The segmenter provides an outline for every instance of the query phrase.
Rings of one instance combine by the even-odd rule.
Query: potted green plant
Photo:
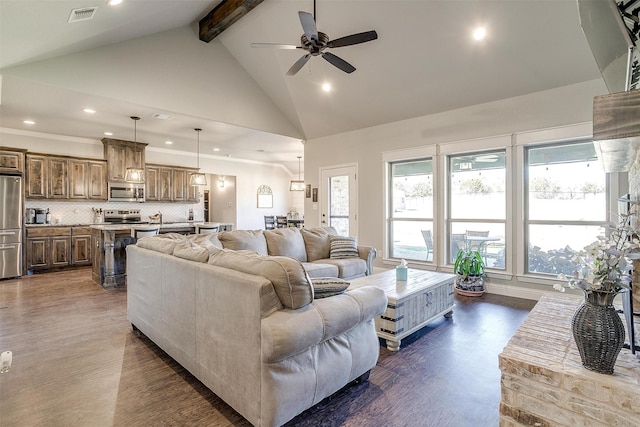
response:
[[[456,274],[455,289],[457,294],[465,296],[481,296],[485,290],[484,286],[485,266],[482,257],[478,251],[468,250],[459,250],[454,263],[454,273]]]

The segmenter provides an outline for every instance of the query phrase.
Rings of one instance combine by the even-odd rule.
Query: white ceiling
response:
[[[134,112],[145,119],[158,112],[173,116],[173,120],[145,120],[138,123],[138,140],[163,148],[165,139],[175,140],[174,149],[195,151],[193,127],[202,127],[203,153],[220,146],[220,155],[283,164],[296,174],[298,166],[296,157],[304,151],[300,141],[535,92],[599,78],[598,69],[581,30],[575,0],[318,0],[316,17],[318,28],[332,39],[372,29],[378,31],[378,41],[330,50],[358,68],[353,74],[346,74],[316,56],[295,76],[285,76],[286,71],[303,53],[299,50],[251,49],[251,42],[298,43],[302,33],[297,10],[313,11],[312,0],[266,0],[211,42],[227,50],[271,101],[293,131],[272,132],[259,124],[252,125],[207,111],[195,115],[179,102],[161,107],[114,96],[102,96],[21,77],[25,66],[36,68],[48,59],[127,43],[131,40],[183,27],[191,28],[219,2],[208,0],[128,0],[116,7],[108,7],[103,0],[0,0],[0,70],[3,74],[0,111],[0,127],[26,129],[22,119],[37,116],[38,124],[30,130],[100,139],[108,129],[119,139],[133,139],[133,125],[125,119]],[[99,5],[94,20],[67,24],[71,9]],[[470,34],[476,25],[486,26],[487,39],[475,43]],[[91,116],[78,112],[77,105],[90,105],[101,113]],[[327,94],[318,87],[325,82],[333,84],[333,91]],[[187,43],[202,44],[195,30]],[[210,84],[204,77],[202,82],[183,81],[181,85]],[[211,98],[211,93],[201,92],[201,96]]]

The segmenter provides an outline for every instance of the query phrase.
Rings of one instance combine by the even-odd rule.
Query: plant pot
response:
[[[457,275],[455,282],[455,290],[458,295],[475,297],[482,296],[485,290],[484,285],[484,276],[468,276],[465,280],[461,275]]]

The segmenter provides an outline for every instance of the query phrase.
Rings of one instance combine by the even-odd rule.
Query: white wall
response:
[[[418,147],[436,147],[441,144],[544,129],[588,122],[592,121],[592,104],[594,96],[605,94],[607,89],[601,79],[453,111],[406,120],[318,139],[310,140],[305,143],[305,161],[306,183],[319,188],[319,168],[350,163],[358,163],[359,243],[384,249],[385,203],[382,152]],[[516,276],[501,281],[502,293],[513,293],[514,289],[507,286],[515,284],[521,287],[531,287],[535,291],[515,291],[520,296],[529,297],[538,295],[540,290],[548,288],[517,281]],[[305,226],[316,226],[320,224],[319,209],[314,211],[311,199],[305,199]],[[377,267],[390,268],[379,259],[375,262]]]
[[[201,172],[235,177],[236,205],[233,210],[237,213],[237,217],[232,221],[225,218],[225,222],[234,223],[237,229],[257,229],[264,228],[264,214],[282,214],[288,212],[291,206],[291,195],[289,189],[291,173],[282,166],[257,162],[245,161],[210,155],[200,155]],[[102,142],[98,140],[48,134],[4,128],[0,128],[0,146],[26,149],[32,152],[96,159],[104,159]],[[189,153],[172,150],[148,148],[145,153],[147,163],[163,164],[175,166],[194,167],[196,163],[195,153]],[[256,192],[260,185],[270,185],[274,195],[274,209],[258,209]],[[178,203],[153,203],[153,209],[163,208],[180,213],[193,206],[186,204],[181,208]],[[64,202],[68,203],[79,203],[82,218],[90,211],[89,207],[108,208],[109,203],[98,203],[94,202]],[[64,217],[65,221],[77,218],[69,214],[68,204]],[[151,204],[140,205],[134,204],[136,208],[140,208],[147,211]],[[199,219],[202,215],[202,202],[197,206]],[[42,207],[47,202],[43,200]]]

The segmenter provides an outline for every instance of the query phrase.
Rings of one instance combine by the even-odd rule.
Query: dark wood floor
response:
[[[10,372],[0,375],[0,426],[13,426],[249,426],[248,422],[218,398],[147,339],[133,334],[126,318],[126,290],[104,290],[90,281],[90,269],[43,274],[20,279],[0,281],[0,351],[12,350],[13,364]],[[404,340],[401,352],[393,353],[381,348],[380,358],[367,383],[346,388],[295,418],[286,426],[471,426],[476,427],[497,426],[500,395],[500,374],[496,358],[533,305],[533,301],[490,295],[479,298],[457,298],[453,318],[441,318],[428,327]]]

